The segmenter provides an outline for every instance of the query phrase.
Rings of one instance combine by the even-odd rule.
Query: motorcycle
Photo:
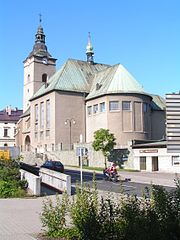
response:
[[[111,173],[106,170],[108,169],[103,170],[103,172],[105,181],[110,181],[115,182],[119,181],[119,176],[117,172],[115,172]]]

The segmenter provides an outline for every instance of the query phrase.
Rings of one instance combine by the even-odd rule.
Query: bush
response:
[[[77,193],[76,198],[73,203],[71,207],[71,212],[72,220],[74,225],[77,230],[80,239],[92,240],[97,239],[98,233],[99,233],[100,225],[98,221],[98,214],[97,201],[95,191],[94,194],[90,192],[90,189],[87,189],[83,187],[81,190],[81,188],[77,188]]]
[[[27,182],[25,180],[21,181],[20,178],[19,163],[14,160],[0,160],[0,196],[1,198],[18,197],[22,197],[26,195],[26,193],[25,191]]]
[[[25,196],[26,193],[25,190],[22,189],[17,182],[18,181],[0,181],[0,197],[4,198],[17,197],[21,197]]]
[[[77,193],[72,203],[67,207],[66,205],[68,201],[64,196],[61,203],[59,199],[56,206],[52,206],[52,202],[50,200],[44,205],[42,219],[44,224],[48,229],[48,235],[55,237],[64,237],[64,239],[83,240],[131,240],[176,240],[180,239],[180,181],[176,179],[176,189],[172,192],[167,192],[163,187],[157,186],[152,186],[150,193],[150,195],[144,195],[144,198],[138,198],[135,196],[122,196],[115,201],[110,195],[106,198],[102,197],[99,202],[95,181],[94,184],[94,191],[84,186],[81,188],[77,186]],[[67,210],[71,212],[72,227],[67,228],[65,221],[65,217]]]
[[[65,216],[67,212],[68,204],[68,197],[66,193],[62,195],[64,196],[63,197],[61,202],[60,199],[58,195],[56,195],[56,202],[54,205],[51,199],[46,199],[43,203],[43,211],[41,215],[41,220],[43,224],[43,227],[47,227],[47,233],[49,236],[56,237],[61,235],[66,225],[66,221]]]

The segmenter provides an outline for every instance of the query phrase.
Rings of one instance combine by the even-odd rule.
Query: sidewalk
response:
[[[41,232],[41,227],[40,214],[42,206],[42,202],[43,198],[37,198],[33,199],[0,199],[0,239],[3,240],[33,240],[33,234],[37,234],[37,233]]]
[[[164,186],[175,187],[175,183],[174,180],[176,177],[176,175],[175,174],[171,173],[167,173],[151,172],[119,172],[120,176],[124,177],[125,178],[130,178],[132,182],[142,183],[149,184],[161,185]],[[180,174],[177,175],[180,179]]]

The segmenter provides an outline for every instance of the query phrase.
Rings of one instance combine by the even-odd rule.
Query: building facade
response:
[[[72,150],[74,145],[79,143],[81,134],[84,143],[91,143],[94,137],[93,135],[95,131],[101,128],[107,128],[116,136],[116,148],[128,148],[128,142],[137,139],[141,140],[160,139],[165,135],[165,121],[164,100],[158,96],[147,93],[131,74],[127,71],[123,65],[117,64],[112,66],[94,62],[94,53],[89,34],[86,50],[87,61],[83,61],[74,59],[68,59],[59,70],[55,71],[55,67],[56,59],[50,55],[45,44],[45,35],[40,24],[35,37],[35,43],[32,51],[24,62],[24,101],[23,108],[24,112],[19,122],[20,130],[17,136],[17,142],[21,147],[22,150],[30,150],[41,153],[48,151],[55,151]],[[156,120],[158,117],[163,120],[159,122]]]
[[[21,114],[22,116],[23,111],[16,108],[14,109],[12,109],[10,105],[3,110],[0,111],[0,147],[14,147],[15,145],[15,136],[17,129],[17,123],[20,118]]]
[[[134,168],[143,171],[154,171],[169,172],[180,173],[180,93],[170,93],[166,95],[166,137],[164,140],[156,142],[133,142],[132,147],[133,151],[134,161],[133,159]]]
[[[177,94],[173,93],[171,94],[166,94],[166,124],[167,142],[167,151],[170,153],[179,153],[180,156],[180,93]]]

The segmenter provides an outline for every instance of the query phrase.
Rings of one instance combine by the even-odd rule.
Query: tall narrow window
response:
[[[35,107],[35,131],[37,131],[38,127],[38,116],[39,118],[38,113],[38,104],[36,104]]]
[[[98,112],[98,104],[94,104],[96,105],[93,105],[93,112],[94,114]]]
[[[143,111],[145,114],[148,110],[148,104],[147,103],[143,103]]]
[[[8,128],[4,128],[4,137],[8,137]]]
[[[47,74],[44,73],[42,76],[42,82],[46,83],[47,81]]]
[[[101,102],[103,103],[100,103],[100,112],[105,112],[105,102]]]
[[[44,102],[41,102],[40,107],[40,128],[43,129],[44,127]]]
[[[38,122],[38,104],[36,104],[35,107],[35,122]]]
[[[46,103],[46,128],[48,128],[49,130],[50,126],[50,100],[47,100]]]
[[[46,88],[48,86],[47,81],[47,74],[43,74],[42,77],[42,81],[45,85]]]
[[[87,109],[88,115],[91,115],[92,113],[92,106],[88,106]]]

